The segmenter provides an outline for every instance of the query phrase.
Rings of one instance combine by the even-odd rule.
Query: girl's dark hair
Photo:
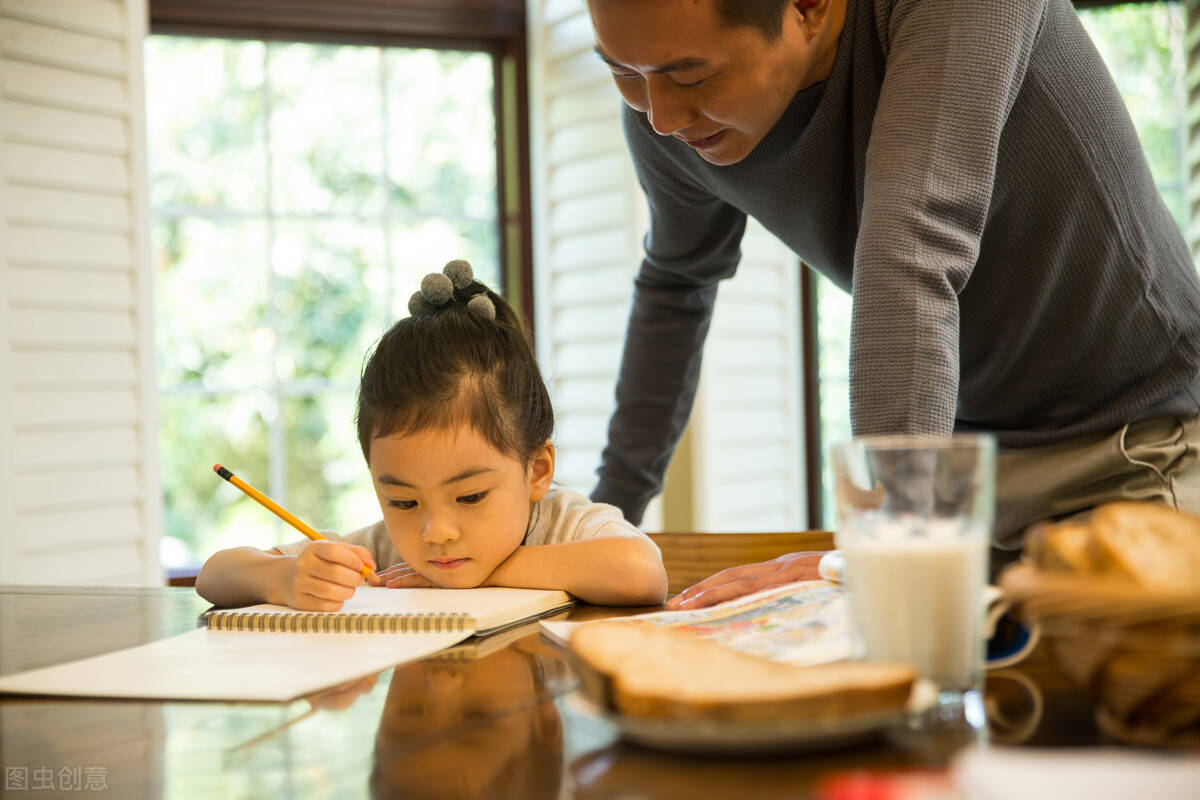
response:
[[[768,42],[775,42],[782,34],[783,11],[791,0],[717,0],[716,7],[719,14],[725,24],[731,27],[746,25],[757,28],[762,32]]]
[[[551,436],[554,424],[552,406],[522,320],[504,299],[476,282],[459,291],[444,306],[399,320],[381,337],[364,365],[358,394],[357,431],[364,457],[369,461],[371,440],[378,437],[469,424],[500,452],[526,462]],[[466,307],[467,299],[484,292],[496,308],[494,321]]]

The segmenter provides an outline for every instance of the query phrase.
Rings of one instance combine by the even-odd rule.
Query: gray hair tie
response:
[[[466,260],[456,259],[447,263],[441,273],[429,273],[421,281],[420,290],[411,296],[408,303],[409,313],[413,316],[420,316],[434,313],[436,309],[454,300],[456,291],[463,292],[475,283],[472,269]],[[471,297],[466,303],[469,310],[490,320],[495,320],[496,314],[495,306],[484,290]]]

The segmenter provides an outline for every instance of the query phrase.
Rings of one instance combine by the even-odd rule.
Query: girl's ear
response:
[[[530,502],[536,502],[542,499],[548,491],[554,476],[555,460],[555,447],[548,439],[541,447],[534,451],[529,463],[529,469],[531,489]]]

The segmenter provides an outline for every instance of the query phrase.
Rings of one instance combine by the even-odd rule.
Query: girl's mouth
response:
[[[456,569],[466,564],[470,560],[467,558],[456,558],[452,559],[436,559],[431,561],[432,564],[439,569],[448,570]]]

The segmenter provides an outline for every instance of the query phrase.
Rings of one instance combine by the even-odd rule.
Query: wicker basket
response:
[[[1088,691],[1096,707],[1096,722],[1107,735],[1130,744],[1162,746],[1200,747],[1200,594],[1151,592],[1119,579],[1046,571],[1025,563],[1007,568],[999,580],[1003,590],[1021,609],[1021,614],[1040,623],[1042,638],[1058,665],[1074,681]]]

